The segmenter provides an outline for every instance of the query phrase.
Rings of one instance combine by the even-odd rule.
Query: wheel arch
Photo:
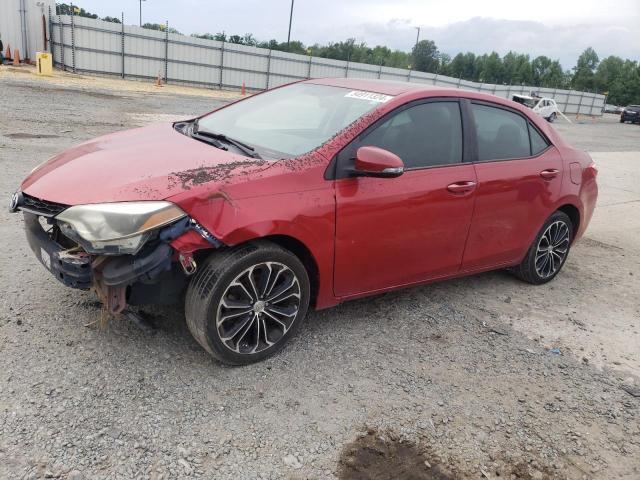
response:
[[[260,240],[266,240],[276,244],[284,248],[294,254],[303,264],[308,273],[311,290],[310,295],[310,305],[315,306],[318,294],[320,281],[317,261],[311,251],[303,242],[296,238],[288,235],[277,234],[260,237]]]
[[[579,230],[581,218],[580,217],[580,212],[578,208],[574,205],[569,203],[567,203],[557,208],[557,211],[560,211],[564,213],[568,216],[572,223],[573,230],[572,235],[572,243],[575,238],[577,233]]]
[[[314,236],[307,230],[299,225],[292,224],[288,222],[263,222],[237,229],[221,238],[224,243],[232,248],[243,244],[263,240],[269,241],[278,245],[294,254],[303,264],[309,276],[311,290],[310,295],[310,305],[315,308],[318,303],[325,304],[326,290],[332,286],[330,281],[333,277],[332,251],[326,253],[314,240]],[[327,255],[331,256],[330,260]]]

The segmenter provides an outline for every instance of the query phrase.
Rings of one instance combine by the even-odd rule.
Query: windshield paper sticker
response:
[[[352,98],[381,103],[387,102],[393,98],[392,96],[373,92],[363,91],[351,91],[345,95],[345,98]]]

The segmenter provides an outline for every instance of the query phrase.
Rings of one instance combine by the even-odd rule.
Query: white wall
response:
[[[13,52],[15,48],[19,48],[21,58],[28,57],[35,60],[36,52],[45,50],[42,20],[42,15],[45,15],[45,23],[48,37],[49,19],[48,14],[50,6],[53,14],[55,14],[55,0],[0,0],[0,36],[1,37],[5,51],[8,44]],[[21,20],[21,5],[24,5],[26,12],[26,35],[23,35],[23,26]],[[28,47],[25,53],[25,43]]]

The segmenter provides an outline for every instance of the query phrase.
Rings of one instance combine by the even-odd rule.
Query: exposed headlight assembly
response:
[[[136,254],[156,229],[169,224],[185,216],[185,212],[172,203],[163,201],[141,201],[139,202],[127,202],[81,205],[70,207],[55,217],[62,232],[66,236],[76,241],[89,253],[107,255]]]

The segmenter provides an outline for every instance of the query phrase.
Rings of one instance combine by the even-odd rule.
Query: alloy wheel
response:
[[[276,262],[264,262],[249,267],[236,276],[223,293],[216,313],[216,329],[221,342],[231,351],[242,354],[255,354],[273,346],[283,338],[292,326],[298,315],[300,309],[301,295],[300,283],[294,272],[284,264]]]
[[[538,243],[535,258],[535,265],[536,273],[542,278],[548,278],[552,276],[559,270],[563,263],[568,252],[570,240],[570,234],[568,225],[563,221],[559,220],[550,224],[544,232]]]

